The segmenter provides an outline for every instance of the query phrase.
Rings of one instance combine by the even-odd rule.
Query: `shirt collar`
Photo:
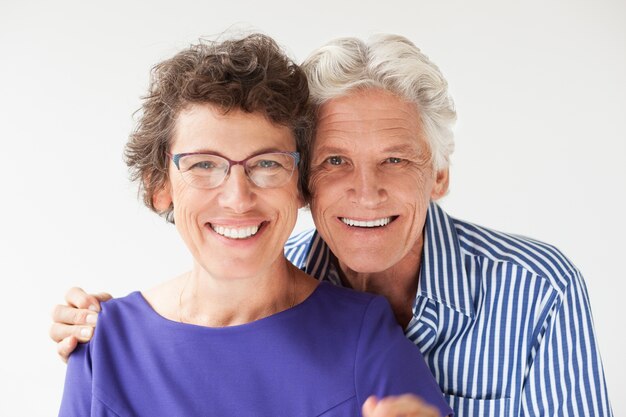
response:
[[[420,274],[416,298],[423,297],[436,301],[446,307],[473,318],[475,313],[470,282],[465,269],[454,221],[436,203],[431,202],[428,209],[424,233],[424,244],[422,255]],[[309,251],[304,267],[305,272],[333,283],[337,285],[341,285],[338,268],[334,261],[334,256],[327,245],[316,230],[311,241]]]
[[[431,202],[429,206],[425,226],[421,266],[417,295],[426,297],[473,319],[475,313],[470,280],[465,268],[454,220],[450,217],[435,203]]]

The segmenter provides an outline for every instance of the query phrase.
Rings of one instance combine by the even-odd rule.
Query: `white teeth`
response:
[[[392,217],[385,217],[387,218],[382,218],[374,220],[363,221],[355,220],[347,218],[340,218],[342,222],[349,226],[362,227],[370,228],[375,227],[385,226],[391,222]]]
[[[233,239],[245,239],[255,235],[258,232],[259,226],[250,226],[239,228],[232,228],[221,226],[215,226],[211,224],[211,228],[217,233],[223,236]]]

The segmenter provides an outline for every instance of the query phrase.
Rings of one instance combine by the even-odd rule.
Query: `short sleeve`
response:
[[[364,316],[361,328],[355,361],[355,382],[357,394],[357,399],[361,405],[371,394],[381,397],[411,393],[416,395],[428,403],[438,408],[442,416],[452,415],[452,411],[446,402],[440,389],[417,347],[405,337],[400,326],[396,322],[388,302],[383,297],[375,297],[370,303]]]
[[[63,396],[59,413],[59,417],[83,417],[91,415],[92,383],[92,369],[91,364],[90,343],[85,344],[79,344],[75,351],[70,356],[67,367]]]

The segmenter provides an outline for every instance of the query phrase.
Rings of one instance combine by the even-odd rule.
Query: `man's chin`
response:
[[[342,250],[339,254],[335,253],[339,261],[340,266],[344,269],[346,268],[350,271],[362,274],[371,274],[384,272],[393,266],[389,260],[389,256],[386,256],[379,251],[373,251],[370,253],[364,254],[363,248],[357,248],[358,255],[351,253],[345,253],[346,251]],[[343,258],[341,255],[343,253]]]

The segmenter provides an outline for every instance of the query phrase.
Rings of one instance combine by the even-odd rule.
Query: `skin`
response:
[[[363,417],[394,417],[398,416],[407,417],[437,417],[440,415],[438,409],[425,403],[418,398],[412,395],[402,395],[400,396],[391,396],[380,399],[373,396],[369,397],[365,402],[362,408]]]
[[[434,171],[430,162],[431,156],[416,106],[382,90],[366,90],[328,101],[320,109],[317,125],[317,132],[312,155],[310,181],[312,192],[311,212],[318,231],[338,259],[344,284],[354,289],[383,295],[390,301],[398,323],[405,328],[412,316],[412,305],[415,295],[423,245],[423,230],[429,202],[444,196],[448,186],[448,170]],[[341,219],[346,218],[362,221],[386,218],[393,219],[387,226],[367,228],[346,225]]]
[[[317,229],[337,258],[344,284],[359,291],[367,291],[385,296],[390,303],[399,324],[406,327],[412,316],[412,305],[415,296],[423,246],[423,231],[429,201],[440,199],[447,192],[449,180],[448,168],[437,171],[433,170],[428,142],[424,135],[417,107],[386,91],[375,89],[353,92],[343,97],[330,100],[320,107],[316,135],[312,152],[310,186],[312,191],[311,212]],[[438,412],[413,395],[382,398],[370,397],[363,405],[363,417],[406,416],[437,416]],[[53,324],[50,336],[58,342],[58,352],[65,360],[74,348],[76,339],[88,340],[79,335],[80,328],[57,327]],[[97,298],[86,295],[82,290],[70,289],[67,298],[69,306],[83,309],[97,305]],[[343,224],[342,218],[364,221],[389,217],[393,220],[385,226],[365,229]],[[61,306],[54,311],[53,319],[59,323],[73,323],[76,313],[68,310],[85,311]],[[84,325],[84,321],[75,323]]]
[[[190,271],[142,294],[158,313],[167,318],[212,327],[220,327],[247,323],[288,308],[308,297],[317,285],[317,281],[303,273],[285,260],[282,249],[296,222],[298,210],[303,204],[297,185],[297,172],[293,174],[288,183],[278,188],[260,188],[249,180],[242,166],[233,166],[229,175],[220,186],[209,190],[193,188],[187,184],[174,164],[169,162],[167,184],[152,197],[156,210],[165,210],[173,203],[176,228],[193,256],[194,264]],[[290,128],[273,124],[261,114],[233,110],[225,114],[210,105],[191,105],[178,115],[170,153],[197,152],[213,152],[236,161],[263,152],[296,150],[295,140]],[[68,304],[82,308],[73,312],[58,305],[52,314],[70,322],[85,323],[73,337],[64,337],[59,346],[59,352],[74,350],[77,341],[87,340],[92,336],[100,301],[112,298],[107,294],[88,296],[81,289],[75,288],[67,293]],[[221,235],[214,230],[214,226],[233,228],[260,226],[256,235],[245,239],[233,239]],[[70,328],[65,324],[51,328],[53,338]]]
[[[211,327],[221,327],[247,323],[291,307],[295,302],[295,291],[299,289],[298,298],[305,298],[314,287],[314,280],[306,276],[285,260],[282,249],[295,225],[298,209],[303,205],[297,187],[297,174],[294,173],[286,185],[276,188],[260,188],[249,180],[242,166],[233,166],[229,175],[220,186],[209,190],[195,188],[188,185],[174,164],[169,163],[169,182],[154,197],[155,209],[165,210],[173,203],[176,228],[194,258],[194,266],[190,271],[143,294],[159,314],[168,318]],[[191,105],[178,115],[170,153],[207,152],[216,153],[233,160],[242,160],[252,155],[270,151],[295,151],[295,140],[290,128],[273,124],[261,114],[233,110],[226,114],[210,105]],[[221,235],[213,229],[218,226],[230,228],[260,227],[255,235],[244,239],[234,239]],[[182,294],[180,299],[171,294]]]

